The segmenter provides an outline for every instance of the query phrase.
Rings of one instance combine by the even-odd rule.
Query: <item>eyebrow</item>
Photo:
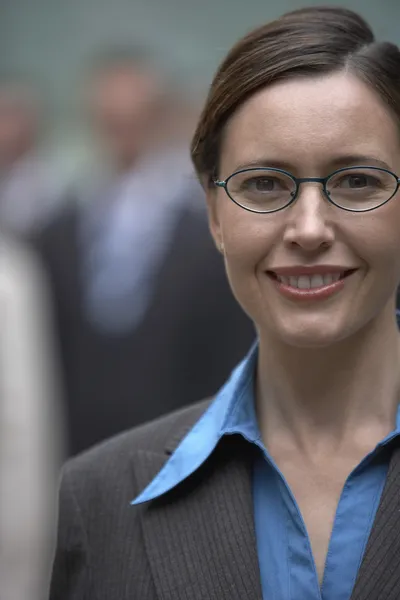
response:
[[[337,168],[354,165],[355,166],[361,165],[363,164],[367,166],[376,166],[381,167],[388,170],[392,170],[392,167],[382,160],[374,156],[370,155],[343,155],[345,156],[340,156],[329,163],[333,166]]]
[[[234,169],[234,172],[249,168],[275,168],[285,170],[290,170],[294,168],[294,165],[287,161],[277,160],[275,159],[261,158],[250,161],[237,164]]]
[[[366,166],[377,166],[391,171],[393,169],[386,162],[371,155],[364,155],[350,154],[348,155],[341,155],[327,161],[326,166],[327,168],[338,169],[344,167],[365,165]],[[232,172],[236,172],[244,169],[257,168],[273,168],[285,170],[291,172],[292,170],[296,171],[295,165],[287,161],[268,158],[262,158],[237,164]]]

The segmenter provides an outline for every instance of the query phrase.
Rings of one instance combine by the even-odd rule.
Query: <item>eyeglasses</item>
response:
[[[391,171],[381,168],[370,166],[355,166],[337,170],[325,178],[297,178],[290,173],[281,169],[263,168],[253,168],[243,169],[232,174],[225,181],[213,180],[216,186],[223,188],[232,201],[246,210],[257,213],[273,213],[284,209],[294,203],[298,195],[300,184],[308,182],[320,183],[325,197],[332,204],[344,210],[354,212],[367,212],[375,209],[385,204],[397,193],[400,183],[400,178]]]

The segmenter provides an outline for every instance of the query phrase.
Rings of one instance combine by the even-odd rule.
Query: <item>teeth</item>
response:
[[[311,286],[312,279],[311,277],[302,275],[297,278],[297,287],[300,289],[309,289]]]
[[[322,287],[324,284],[324,277],[320,275],[313,275],[311,278],[311,288]]]
[[[315,274],[311,276],[304,275],[298,276],[282,276],[278,275],[278,280],[285,285],[289,285],[292,287],[302,289],[310,289],[319,288],[324,286],[329,285],[339,280],[342,274],[338,273],[333,273],[331,274]]]

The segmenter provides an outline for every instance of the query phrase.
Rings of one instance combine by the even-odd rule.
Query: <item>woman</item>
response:
[[[51,594],[52,599],[268,599],[291,600],[392,599],[400,597],[400,488],[399,337],[395,315],[395,297],[400,278],[399,198],[400,154],[400,51],[392,44],[375,42],[371,30],[359,16],[345,9],[310,8],[289,13],[249,34],[234,47],[217,72],[192,143],[192,158],[207,195],[211,232],[224,257],[228,278],[237,300],[255,322],[259,341],[215,399],[128,433],[84,455],[66,467],[62,486],[60,527]]]

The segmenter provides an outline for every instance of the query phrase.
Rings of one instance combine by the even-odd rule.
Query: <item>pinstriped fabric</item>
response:
[[[251,471],[252,449],[238,436],[234,439],[225,437],[209,460],[185,482],[161,498],[141,507],[144,540],[159,600],[261,600],[262,596],[254,527],[251,488]]]
[[[60,497],[60,518],[56,553],[54,563],[50,594],[50,600],[156,600],[157,598],[146,554],[143,550],[143,540],[139,521],[132,513],[130,505],[131,496],[135,493],[132,483],[132,474],[125,461],[119,464],[116,455],[112,453],[104,455],[100,451],[101,474],[87,465],[73,463],[74,469],[68,468],[64,474]]]
[[[67,463],[63,474],[60,491],[58,535],[49,600],[159,600],[144,543],[141,523],[138,509],[130,504],[139,492],[132,466],[141,463],[142,449],[151,449],[151,461],[146,462],[145,475],[147,485],[167,459],[166,447],[173,451],[173,441],[179,443],[178,431],[185,432],[201,415],[208,406],[208,400],[128,432],[106,442]]]
[[[256,547],[251,490],[251,447],[238,437],[225,437],[204,465],[183,483],[159,499],[144,505],[131,506],[130,502],[153,479],[182,437],[207,408],[209,402],[204,402],[122,435],[75,459],[66,467],[61,488],[59,534],[53,572],[50,600],[261,600],[262,596]],[[351,600],[398,600],[400,596],[400,449],[394,449],[384,491]]]
[[[396,448],[393,452],[385,486],[375,520],[352,595],[350,600],[398,600],[400,596],[400,448]]]

